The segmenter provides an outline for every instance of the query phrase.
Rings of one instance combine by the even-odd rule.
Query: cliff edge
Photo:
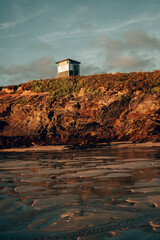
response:
[[[153,72],[123,73],[73,77],[64,79],[50,79],[35,81],[30,81],[26,83],[15,86],[1,87],[0,92],[0,148],[24,147],[36,145],[71,144],[75,145],[94,144],[99,142],[122,141],[144,142],[149,141],[160,141],[160,71]]]

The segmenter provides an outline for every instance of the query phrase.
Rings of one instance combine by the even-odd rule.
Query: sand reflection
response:
[[[0,233],[1,239],[33,239],[31,238],[45,239],[49,238],[58,239],[126,239],[131,234],[136,234],[137,238],[146,236],[150,239],[159,236],[160,222],[159,216],[160,210],[160,148],[131,148],[113,148],[105,147],[100,149],[76,150],[66,150],[62,152],[46,152],[0,153]]]

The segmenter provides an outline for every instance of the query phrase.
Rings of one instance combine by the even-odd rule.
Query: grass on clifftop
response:
[[[151,72],[141,72],[135,73],[137,72],[126,73],[106,74],[86,76],[81,76],[66,78],[57,78],[35,81],[31,81],[22,85],[24,89],[33,91],[38,93],[41,92],[49,92],[52,99],[59,98],[65,96],[69,98],[73,94],[77,93],[83,88],[86,95],[93,96],[100,95],[109,90],[118,91],[126,90],[130,94],[138,90],[142,92],[152,94],[156,93],[160,93],[160,71],[157,71]]]

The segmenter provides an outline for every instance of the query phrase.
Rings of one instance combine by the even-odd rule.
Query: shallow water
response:
[[[93,239],[137,239],[160,239],[160,148],[148,148],[122,149],[106,147],[99,149],[73,150],[60,152],[0,153],[0,239],[80,239],[84,240]]]

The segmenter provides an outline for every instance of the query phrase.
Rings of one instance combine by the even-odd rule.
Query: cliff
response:
[[[95,75],[84,77],[85,76],[63,79],[50,79],[35,81],[30,81],[27,83],[16,86],[1,87],[0,92],[0,148],[7,148],[37,145],[68,144],[80,145],[89,144],[94,144],[99,142],[120,141],[131,141],[135,142],[156,141],[160,141],[160,71],[153,72],[125,73]]]

